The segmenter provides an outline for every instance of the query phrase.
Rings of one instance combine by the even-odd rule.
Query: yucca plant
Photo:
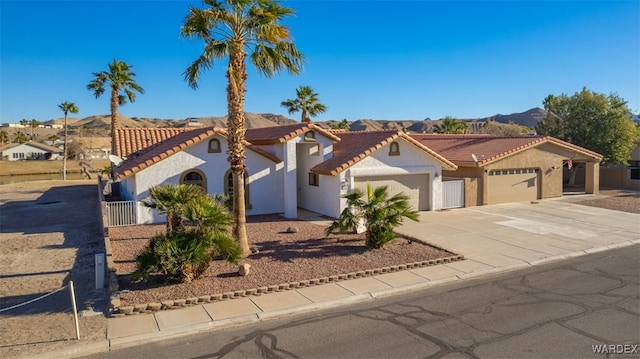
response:
[[[351,193],[343,196],[347,201],[347,206],[338,219],[333,222],[326,230],[327,235],[336,230],[345,231],[355,229],[359,221],[364,221],[366,226],[366,246],[377,249],[384,247],[384,245],[395,239],[396,235],[392,228],[401,225],[405,217],[418,222],[418,212],[414,211],[409,204],[409,197],[401,193],[395,195],[389,198],[387,186],[382,186],[374,189],[369,182],[367,186],[366,199],[364,192],[358,189]]]

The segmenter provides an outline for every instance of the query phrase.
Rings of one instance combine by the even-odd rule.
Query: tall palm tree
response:
[[[67,102],[65,101],[57,106],[63,111],[64,115],[64,142],[63,173],[63,180],[66,180],[67,176],[66,177],[67,171],[67,155],[68,157],[67,146],[68,133],[67,128],[67,121],[68,113],[70,112],[75,114],[78,113],[78,107],[73,103]]]
[[[100,97],[104,93],[106,88],[110,88],[111,132],[111,153],[114,155],[121,155],[117,153],[115,138],[117,123],[118,107],[127,103],[127,99],[131,103],[135,102],[136,95],[134,91],[144,95],[144,89],[134,81],[135,73],[131,71],[132,67],[125,62],[114,59],[112,63],[108,64],[108,71],[93,72],[94,79],[86,86],[88,90],[93,91],[96,98]]]
[[[271,0],[228,0],[224,1],[204,0],[207,7],[203,9],[191,7],[181,29],[181,36],[190,39],[196,38],[204,41],[204,52],[186,69],[184,76],[190,87],[197,89],[197,81],[203,70],[213,67],[215,60],[228,56],[229,60],[226,73],[227,80],[228,130],[228,159],[233,175],[233,210],[234,220],[233,233],[238,239],[244,258],[250,254],[246,230],[244,178],[245,166],[245,151],[243,143],[246,131],[244,113],[244,106],[247,74],[246,65],[247,55],[259,72],[267,77],[271,77],[282,69],[296,75],[300,72],[304,57],[297,49],[291,40],[288,28],[280,23],[284,18],[293,14],[293,10]]]
[[[29,126],[31,129],[31,140],[35,139],[34,138],[34,129],[38,127],[41,123],[41,122],[35,119],[33,119],[29,121]]]
[[[310,86],[300,86],[296,91],[296,98],[287,100],[282,102],[281,106],[288,109],[289,114],[296,112],[301,111],[301,122],[311,122],[310,117],[314,117],[321,113],[324,113],[327,109],[327,107],[319,102],[318,96]]]

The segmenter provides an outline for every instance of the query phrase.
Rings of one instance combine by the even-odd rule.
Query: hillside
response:
[[[469,125],[470,133],[489,133],[508,136],[528,134],[541,118],[546,114],[542,108],[534,108],[524,112],[505,115],[497,115],[483,118],[471,119],[464,119]],[[160,127],[215,126],[226,127],[226,116],[194,117],[183,119],[170,119],[135,117],[129,117],[118,114],[118,126],[131,128]],[[385,120],[361,119],[350,122],[350,131],[398,129],[416,133],[432,133],[434,125],[440,124],[440,120],[399,120],[395,121]],[[83,118],[67,118],[69,136],[109,136],[110,126],[110,115],[94,115]],[[266,113],[260,114],[245,112],[246,124],[247,128],[256,128],[295,123],[299,122],[282,115]],[[64,132],[60,129],[46,128],[36,128],[33,133],[40,138],[46,138],[52,135],[62,136]],[[324,128],[331,128],[338,125],[340,121],[331,120],[314,122]],[[61,125],[65,122],[63,118],[58,118],[43,122],[43,125]],[[29,134],[32,129],[8,128],[10,136],[19,131]]]

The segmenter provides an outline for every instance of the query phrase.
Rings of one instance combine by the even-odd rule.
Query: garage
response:
[[[539,199],[539,170],[532,168],[526,169],[499,169],[488,171],[488,204],[493,204],[524,201],[534,201]]]
[[[371,183],[372,187],[388,186],[388,192],[391,196],[401,192],[408,196],[412,208],[419,210],[429,210],[429,196],[428,185],[429,181],[428,174],[410,174],[412,175],[374,176],[355,177],[355,188],[366,192],[367,183]]]

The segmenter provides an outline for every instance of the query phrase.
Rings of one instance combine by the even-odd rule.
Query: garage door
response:
[[[537,169],[506,169],[504,170],[493,170],[488,172],[488,203],[493,204],[524,201],[533,201],[538,199],[538,193],[539,181]]]
[[[367,183],[371,183],[372,187],[388,186],[388,193],[391,196],[401,192],[410,197],[410,203],[413,209],[422,210],[429,210],[428,201],[429,196],[428,189],[428,174],[421,174],[419,175],[404,175],[382,176],[377,176],[355,177],[355,188],[363,190],[366,194]]]

